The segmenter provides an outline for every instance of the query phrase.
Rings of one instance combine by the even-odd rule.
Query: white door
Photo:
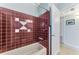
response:
[[[51,37],[52,35],[51,39],[52,43],[51,42],[52,47],[51,45],[52,50],[52,54],[54,54],[54,55],[59,53],[59,48],[60,50],[59,46],[60,48],[60,15],[59,11],[55,6],[53,3],[51,6],[51,31],[52,29]]]

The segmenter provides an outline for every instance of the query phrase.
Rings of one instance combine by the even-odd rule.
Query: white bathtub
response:
[[[3,55],[46,55],[46,48],[40,44],[39,43],[35,43],[33,44],[32,44],[19,48],[9,51],[2,53],[0,54]]]

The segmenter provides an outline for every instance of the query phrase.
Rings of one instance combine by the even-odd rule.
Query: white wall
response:
[[[61,25],[62,23],[62,30],[61,28],[62,31],[61,36],[62,34],[62,39],[63,43],[72,47],[78,50],[79,50],[79,5],[77,5],[75,6],[70,8],[70,9],[64,10],[66,11],[63,11],[61,15],[62,15],[61,21],[62,21]],[[66,20],[68,20],[69,19],[75,19],[75,25],[66,25]],[[70,10],[72,8],[76,8],[75,9],[74,11],[70,11]]]
[[[52,3],[51,10],[51,19],[52,31],[52,54],[57,54],[58,53],[60,48],[59,49],[60,45],[60,13],[56,6],[53,4]]]
[[[4,7],[7,8],[21,12],[31,15],[36,16],[38,16],[37,8],[38,7],[33,4],[35,3],[0,3],[0,7]]]

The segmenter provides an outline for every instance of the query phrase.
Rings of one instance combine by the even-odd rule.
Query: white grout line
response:
[[[1,9],[1,52],[2,50],[2,7]]]
[[[12,47],[12,29],[13,31],[12,26],[12,15],[11,18],[11,49]]]
[[[7,11],[6,13],[6,52],[7,50]]]

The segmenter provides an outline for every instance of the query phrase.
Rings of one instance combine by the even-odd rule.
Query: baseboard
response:
[[[75,50],[79,51],[79,46],[76,46],[66,42],[63,42],[64,46],[68,47],[69,48],[73,48],[71,49]]]

